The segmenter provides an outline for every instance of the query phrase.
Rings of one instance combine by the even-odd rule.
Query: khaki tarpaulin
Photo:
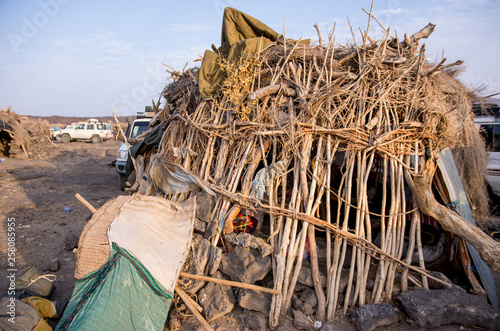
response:
[[[0,300],[0,330],[21,331],[29,330],[36,331],[52,331],[52,329],[43,318],[41,318],[37,310],[28,304],[14,297],[5,297]],[[50,301],[46,300],[45,301],[50,303]]]
[[[220,70],[219,61],[219,56],[223,56],[227,60],[232,63],[237,61],[242,55],[249,54],[254,54],[274,44],[280,35],[263,23],[247,14],[233,8],[226,7],[224,12],[222,30],[221,44],[216,53],[209,50],[205,51],[202,63],[197,78],[201,95],[204,100],[212,98],[222,85],[226,77],[225,71]]]

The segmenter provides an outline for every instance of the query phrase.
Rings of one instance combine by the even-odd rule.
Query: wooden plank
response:
[[[452,202],[456,202],[455,211],[470,223],[474,225],[476,224],[473,216],[472,211],[460,178],[458,170],[455,163],[453,155],[450,149],[447,148],[438,153],[439,157],[437,161],[438,167],[441,173],[449,194],[449,197]],[[472,245],[467,242],[467,247],[472,260],[482,282],[483,287],[488,293],[488,297],[491,303],[495,308],[499,308],[494,278],[490,269],[482,259],[477,251]]]

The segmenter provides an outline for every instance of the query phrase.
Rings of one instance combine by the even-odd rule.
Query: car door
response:
[[[482,134],[485,139],[489,153],[489,162],[485,176],[488,183],[495,194],[500,196],[500,123],[489,123],[481,125],[482,131],[481,129]]]
[[[75,128],[74,134],[72,138],[79,139],[80,139],[84,138],[85,128],[85,124],[83,123],[79,123]]]

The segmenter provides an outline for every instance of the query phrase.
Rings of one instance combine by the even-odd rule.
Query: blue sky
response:
[[[145,105],[150,105],[152,99],[157,99],[169,76],[163,63],[180,71],[188,61],[188,67],[200,65],[192,61],[213,43],[219,47],[222,15],[224,7],[231,6],[249,14],[262,21],[279,33],[283,33],[283,19],[285,19],[286,36],[290,38],[302,37],[317,40],[317,35],[313,25],[318,22],[324,39],[336,23],[335,42],[342,44],[352,41],[348,20],[355,29],[355,38],[360,39],[359,28],[366,29],[367,17],[361,8],[370,9],[371,1],[314,1],[307,5],[302,1],[222,0],[206,1],[56,0],[0,0],[0,108],[11,106],[13,110],[25,115],[106,116],[113,107],[118,115],[129,115],[143,110]],[[500,92],[500,0],[423,0],[419,1],[375,0],[374,13],[382,23],[401,38],[406,32],[410,35],[423,27],[429,22],[436,24],[436,29],[429,39],[425,41],[428,58],[433,61],[446,57],[448,64],[460,59],[465,61],[467,71],[459,77],[468,86],[486,86],[486,94]],[[382,38],[381,29],[372,21],[370,35],[373,39]]]

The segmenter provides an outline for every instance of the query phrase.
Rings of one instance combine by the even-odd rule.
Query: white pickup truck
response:
[[[56,140],[61,142],[67,143],[73,140],[89,140],[94,143],[98,143],[105,140],[113,139],[113,132],[111,124],[103,123],[96,119],[91,119],[86,122],[81,122],[75,125],[67,126],[64,130],[57,131]]]

